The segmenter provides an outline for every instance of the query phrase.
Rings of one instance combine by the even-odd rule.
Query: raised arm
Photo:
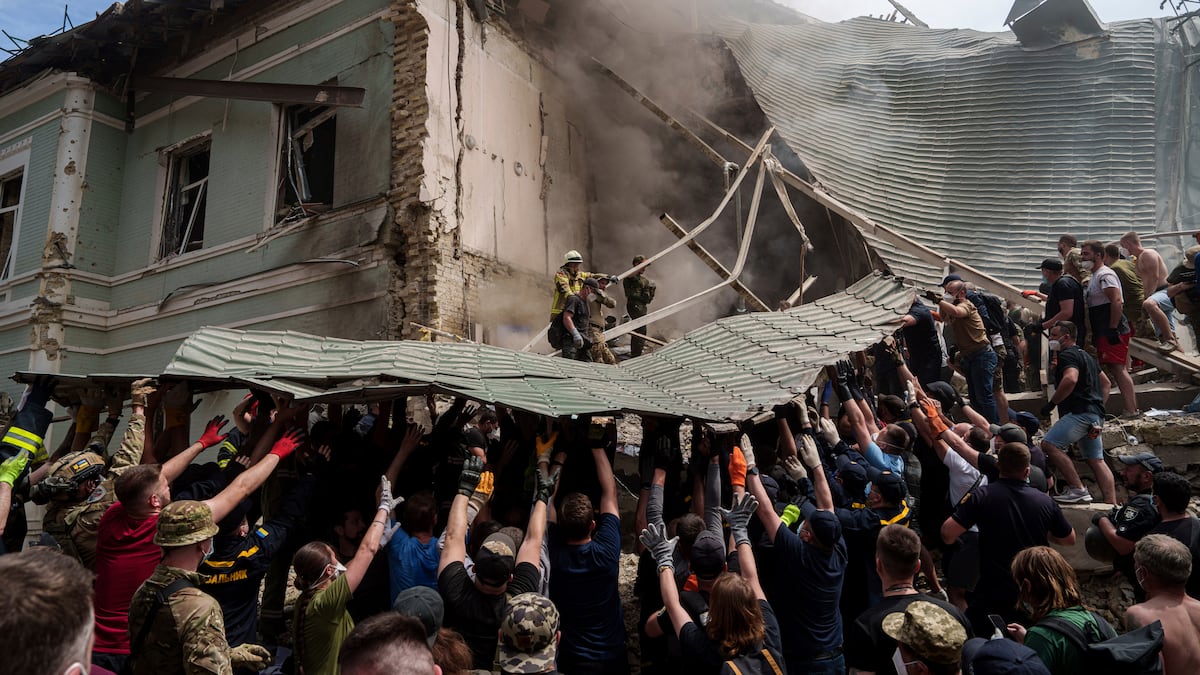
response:
[[[273,446],[269,454],[257,463],[239,474],[225,489],[205,502],[212,510],[214,521],[220,521],[234,509],[238,503],[247,497],[261,486],[280,462],[293,453],[303,440],[304,434],[303,430],[295,429],[278,440]]]
[[[222,415],[216,415],[206,426],[205,430],[200,439],[180,453],[163,463],[161,473],[168,483],[173,483],[204,449],[218,445],[225,440],[226,434],[220,433],[227,421]],[[214,521],[220,520],[223,516],[214,516]]]
[[[353,593],[361,583],[380,546],[381,539],[394,506],[390,483],[386,477],[382,477],[379,491],[380,501],[371,523],[353,557],[347,562],[345,574],[350,591]]]
[[[601,488],[600,503],[600,512],[619,516],[615,478],[604,447],[592,448],[592,452],[598,480]]]
[[[560,472],[556,471],[549,476],[537,475],[537,485],[534,504],[531,513],[525,536],[516,558],[516,563],[528,562],[540,568],[542,545],[546,529],[547,505],[555,489]]]
[[[759,600],[765,600],[766,598],[758,578],[756,565],[748,532],[748,525],[751,518],[758,507],[758,500],[751,494],[744,494],[739,498],[735,498],[731,509],[722,511],[730,527],[731,535],[738,554],[740,574],[751,586]]]
[[[721,480],[719,462],[719,454],[714,452],[707,466],[706,476],[704,488],[704,517],[706,529],[721,539],[723,532],[723,526],[721,508],[722,495],[721,490]]]
[[[444,541],[438,567],[439,576],[447,566],[454,562],[462,562],[466,556],[467,507],[470,496],[479,482],[483,467],[483,458],[469,455],[464,462],[459,482],[458,493],[452,502],[444,534]]]
[[[774,543],[782,521],[772,508],[763,508],[756,511],[769,540]],[[757,472],[752,472],[747,477],[747,491],[760,503],[771,504],[769,497],[761,482]]]
[[[657,565],[660,588],[665,610],[669,615],[677,637],[685,625],[693,622],[680,603],[674,572],[674,549],[679,537],[667,539],[666,528],[663,524],[651,524],[641,534],[640,539],[643,545],[649,550]]]
[[[419,444],[425,432],[422,426],[415,424],[410,424],[406,430],[396,455],[385,471],[385,475],[390,483],[395,484],[402,467]]]

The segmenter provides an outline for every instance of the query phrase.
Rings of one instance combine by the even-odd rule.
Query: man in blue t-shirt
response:
[[[437,521],[437,503],[432,493],[425,491],[414,495],[405,501],[400,527],[395,529],[386,547],[389,572],[391,598],[393,602],[399,593],[415,586],[425,586],[436,589],[440,551],[437,546],[437,538],[433,536],[433,529]]]
[[[548,515],[549,554],[551,570],[550,597],[561,613],[561,637],[557,663],[559,671],[573,674],[621,675],[629,672],[624,622],[618,584],[621,543],[620,524],[615,480],[605,448],[592,448],[597,478],[601,487],[599,516],[594,518],[591,500],[581,492],[568,494],[557,509],[551,508]]]

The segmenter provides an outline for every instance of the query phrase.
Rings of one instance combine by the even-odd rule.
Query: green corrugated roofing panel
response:
[[[671,345],[617,367],[571,361],[472,343],[353,341],[286,332],[205,328],[192,335],[180,347],[164,375],[245,384],[256,383],[311,400],[342,400],[357,393],[367,398],[417,391],[412,385],[553,416],[625,411],[657,415],[679,415],[708,420],[745,417],[794,397],[810,385],[821,367],[879,340],[908,308],[914,295],[891,278],[872,276],[833,296],[780,313],[757,313],[726,318],[695,330]]]

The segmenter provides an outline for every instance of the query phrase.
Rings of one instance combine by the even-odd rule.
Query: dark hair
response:
[[[973,426],[968,431],[966,438],[967,443],[975,450],[981,453],[985,453],[990,449],[991,441],[991,436],[989,432],[979,427]]]
[[[1155,499],[1161,502],[1166,510],[1171,513],[1186,513],[1192,491],[1192,486],[1186,477],[1170,471],[1161,471],[1154,475],[1153,491]]]
[[[903,400],[897,396],[888,394],[877,397],[877,409],[888,412],[893,419],[898,420],[907,417],[905,413],[907,407]]]
[[[1006,443],[998,450],[998,468],[1001,477],[1016,478],[1023,477],[1030,466],[1031,456],[1030,449],[1025,443]]]
[[[486,408],[478,415],[478,421],[480,422],[497,423],[499,420],[496,411]]]
[[[1115,260],[1120,259],[1120,251],[1117,244],[1110,243],[1105,245],[1104,252],[1105,257],[1114,259]]]
[[[1067,243],[1069,246],[1074,247],[1078,244],[1077,239],[1073,235],[1065,234],[1059,237],[1058,243]]]
[[[7,673],[47,674],[63,672],[74,661],[87,662],[90,639],[94,620],[92,599],[93,575],[74,559],[49,548],[40,547],[0,557],[0,577],[15,585],[8,592],[0,593],[0,632],[14,648],[6,651],[3,671]]]
[[[157,486],[161,476],[161,464],[142,464],[128,468],[114,480],[114,491],[117,498],[127,508],[139,508]]]
[[[705,530],[704,520],[697,514],[689,512],[671,521],[672,535],[679,538],[678,545],[680,552],[685,557],[690,557],[691,548],[699,534]]]
[[[568,495],[564,498],[558,514],[559,528],[567,541],[573,541],[582,539],[590,535],[594,518],[594,509],[591,501],[586,495],[576,492]]]
[[[442,669],[443,675],[465,675],[471,671],[473,666],[473,654],[462,636],[453,629],[442,627],[438,632],[432,650],[434,663]]]
[[[1078,333],[1078,329],[1075,323],[1066,320],[1062,320],[1055,323],[1053,327],[1059,328],[1064,333],[1073,340],[1077,338]]]
[[[344,675],[374,675],[378,673],[405,675],[427,675],[434,670],[434,658],[426,639],[425,627],[418,619],[393,612],[385,612],[368,618],[357,624],[345,638],[338,653],[338,662]]]
[[[437,509],[437,503],[431,491],[421,491],[408,498],[404,504],[402,523],[405,531],[411,535],[420,532],[431,532],[436,521]]]
[[[903,525],[891,524],[881,529],[876,541],[876,555],[885,571],[894,579],[904,579],[913,577],[919,568],[921,545],[920,538],[914,531]]]

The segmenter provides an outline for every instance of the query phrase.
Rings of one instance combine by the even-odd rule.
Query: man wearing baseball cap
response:
[[[213,536],[218,532],[210,507],[204,502],[184,500],[166,505],[159,514],[154,542],[163,549],[163,558],[151,576],[138,590],[130,605],[129,624],[132,670],[134,674],[194,672],[197,668],[219,672],[229,672],[234,667],[245,667],[258,671],[271,663],[271,654],[259,645],[245,644],[231,650],[226,641],[222,611],[215,599],[197,588],[200,579],[195,572],[200,563],[213,552]]]
[[[1134,577],[1133,553],[1136,543],[1159,523],[1161,518],[1154,499],[1153,492],[1155,475],[1165,469],[1161,460],[1151,452],[1141,452],[1131,455],[1115,455],[1121,466],[1121,478],[1129,495],[1124,505],[1114,506],[1109,512],[1101,512],[1093,516],[1092,522],[1117,553],[1112,563],[1115,569],[1125,574],[1134,590],[1135,597],[1139,602],[1145,600],[1145,592]]]
[[[559,640],[561,636],[559,612],[552,601],[542,595],[530,592],[512,596],[504,608],[499,629],[498,661],[500,672],[526,675],[533,674],[557,674],[555,664]]]
[[[957,672],[967,635],[961,623],[945,609],[929,602],[915,601],[908,605],[903,612],[897,612],[884,617],[883,630],[885,634],[895,640],[898,646],[893,655],[893,663],[897,673],[911,672],[910,667],[919,668],[916,672],[947,673]]]

